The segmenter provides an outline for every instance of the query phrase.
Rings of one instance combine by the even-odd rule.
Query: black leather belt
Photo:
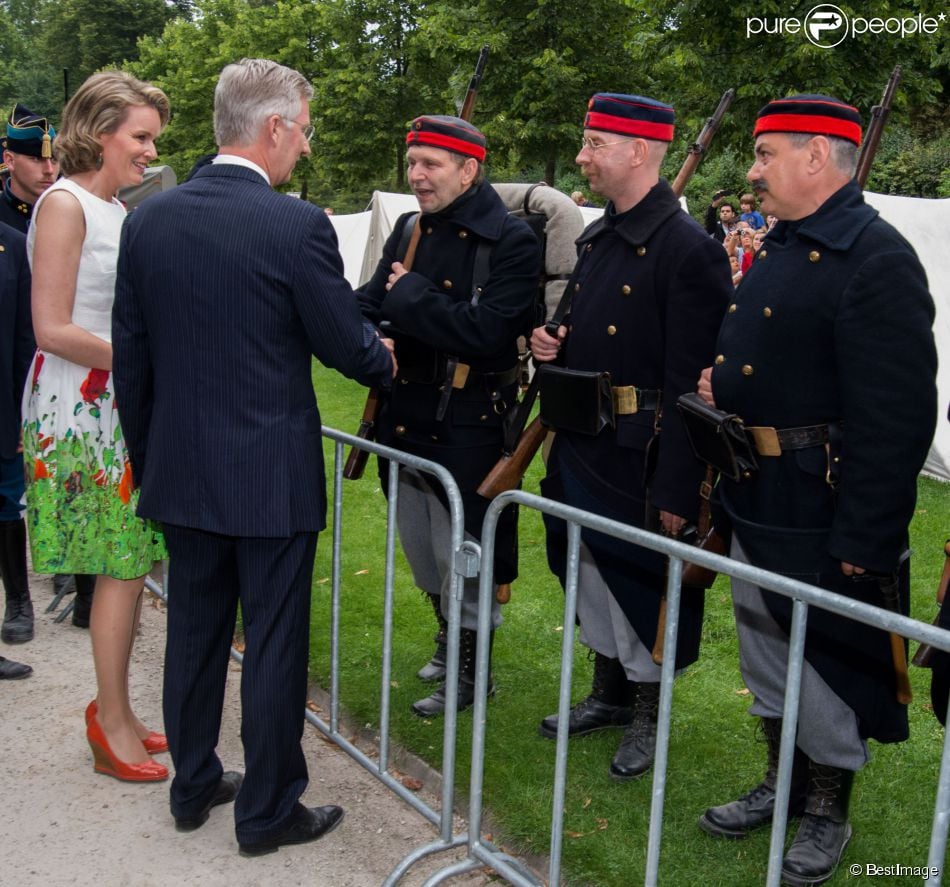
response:
[[[780,429],[769,426],[745,426],[747,431],[758,454],[764,456],[780,456],[782,452],[804,449],[815,446],[823,445],[829,442],[829,428],[827,424]]]
[[[516,365],[508,370],[500,372],[485,372],[469,371],[464,387],[468,388],[475,384],[482,384],[489,389],[496,390],[512,384],[519,378],[520,366]]]
[[[659,407],[662,397],[662,390],[656,389],[643,389],[632,386],[612,386],[615,415],[627,415],[642,411],[656,411]]]

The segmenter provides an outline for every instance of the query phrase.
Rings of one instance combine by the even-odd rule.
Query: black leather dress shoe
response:
[[[242,774],[234,771],[228,771],[223,773],[216,789],[206,806],[195,817],[175,817],[175,827],[178,832],[189,832],[198,829],[208,820],[210,811],[213,807],[233,801],[241,787],[244,778]]]
[[[244,843],[238,842],[241,856],[258,856],[277,851],[280,846],[305,843],[315,840],[332,831],[343,820],[344,812],[341,807],[333,805],[309,808],[299,805],[289,825],[282,831],[268,840]]]
[[[24,678],[32,674],[33,670],[31,666],[0,657],[0,679],[4,679],[11,680]]]

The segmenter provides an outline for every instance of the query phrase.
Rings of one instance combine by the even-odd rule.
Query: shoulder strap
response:
[[[494,243],[484,240],[479,240],[476,250],[473,268],[471,305],[477,305],[482,290],[490,275],[490,261]]]
[[[414,226],[421,213],[417,212],[411,214],[406,218],[397,248],[396,253],[400,261],[405,260]]]

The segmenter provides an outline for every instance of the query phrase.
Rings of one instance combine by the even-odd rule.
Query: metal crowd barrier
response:
[[[482,568],[480,575],[477,664],[474,711],[467,858],[435,873],[426,883],[427,887],[477,867],[488,866],[516,887],[541,887],[560,884],[564,805],[568,752],[567,726],[570,703],[575,621],[581,526],[668,555],[667,610],[651,809],[644,885],[655,887],[658,878],[667,770],[674,671],[680,604],[680,586],[684,560],[794,598],[781,745],[766,886],[777,887],[780,883],[798,711],[808,606],[816,607],[950,651],[950,632],[867,604],[651,533],[525,492],[513,491],[499,495],[490,505],[482,528],[481,565],[493,564],[496,528],[502,510],[516,504],[566,520],[568,531],[567,574],[563,621],[563,634],[549,868],[546,882],[525,871],[481,838],[489,649],[488,644],[492,587],[492,570]],[[950,731],[945,733],[927,867],[939,874],[928,883],[940,884],[950,822]]]
[[[391,670],[397,503],[399,471],[406,466],[438,480],[445,491],[450,518],[450,532],[453,555],[453,575],[447,621],[446,687],[456,687],[458,682],[460,621],[464,579],[477,576],[479,547],[464,540],[464,515],[461,494],[450,472],[441,465],[328,427],[322,426],[323,436],[335,442],[333,466],[333,519],[331,585],[330,718],[328,723],[309,710],[304,715],[309,722],[426,819],[439,828],[439,839],[407,854],[383,884],[396,885],[413,864],[426,856],[464,845],[468,839],[467,834],[453,835],[457,718],[457,695],[447,693],[443,727],[443,768],[440,810],[433,809],[389,773]],[[381,686],[378,760],[373,760],[339,732],[339,629],[343,524],[344,446],[353,446],[388,459],[391,467],[388,478]]]

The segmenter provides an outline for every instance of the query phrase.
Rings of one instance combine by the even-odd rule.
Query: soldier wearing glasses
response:
[[[726,254],[683,209],[659,170],[674,132],[674,109],[653,99],[633,95],[597,94],[589,102],[581,151],[576,158],[593,191],[609,199],[604,216],[589,226],[578,240],[579,258],[568,288],[573,291],[571,310],[556,338],[537,328],[530,343],[536,361],[559,361],[568,369],[610,372],[617,422],[594,435],[559,426],[541,490],[545,495],[622,522],[678,535],[697,515],[703,468],[691,451],[675,405],[678,396],[695,388],[693,374],[712,358],[715,339],[733,287]],[[649,771],[654,759],[660,668],[652,657],[665,582],[665,557],[583,529],[578,599],[581,642],[594,651],[593,692],[571,710],[568,732],[572,737],[608,727],[627,727],[609,771],[613,780],[626,781]],[[702,593],[684,595],[676,664],[681,669],[697,658],[702,614]],[[550,568],[564,581],[566,539],[562,522],[546,519]],[[541,721],[541,736],[555,738],[559,719],[552,715]]]
[[[711,405],[743,417],[755,443],[759,470],[736,482],[723,477],[718,488],[717,528],[732,527],[731,556],[873,605],[908,612],[908,525],[914,512],[918,474],[928,452],[936,419],[934,308],[924,272],[911,246],[866,203],[853,175],[863,130],[857,109],[824,95],[798,95],[770,102],[759,113],[755,127],[755,161],[747,176],[765,212],[781,220],[765,239],[723,322],[713,368],[703,373],[698,390]],[[852,835],[847,812],[854,775],[868,760],[867,740],[898,742],[908,737],[907,705],[898,695],[894,652],[887,633],[814,607],[809,610],[789,813],[803,818],[782,865],[782,883],[803,887],[830,879]],[[760,717],[768,749],[768,769],[762,782],[737,800],[706,810],[698,824],[711,835],[735,839],[771,822],[782,720],[792,600],[733,578],[732,587],[743,677],[755,698],[749,714]]]

